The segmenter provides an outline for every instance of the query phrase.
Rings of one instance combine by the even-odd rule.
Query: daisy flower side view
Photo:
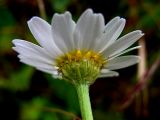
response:
[[[28,25],[31,32],[39,44],[37,45],[27,41],[19,39],[14,39],[13,42],[14,46],[13,49],[20,54],[18,56],[21,62],[32,66],[41,71],[52,74],[55,77],[62,78],[70,82],[76,86],[79,98],[80,99],[87,99],[85,100],[81,100],[80,104],[82,113],[82,118],[85,120],[92,120],[93,118],[90,111],[91,111],[90,104],[85,102],[86,101],[89,100],[89,97],[84,95],[84,93],[88,94],[88,86],[94,82],[98,77],[107,77],[118,76],[118,72],[114,71],[115,70],[127,67],[135,64],[139,61],[139,57],[135,55],[130,55],[124,56],[124,54],[135,49],[138,49],[140,46],[129,48],[132,45],[140,38],[144,35],[140,30],[133,31],[119,38],[120,35],[125,25],[125,19],[118,17],[114,18],[105,25],[104,18],[102,14],[98,13],[95,14],[91,9],[87,9],[80,17],[76,24],[72,19],[70,12],[66,12],[63,14],[59,14],[55,13],[52,20],[51,25],[44,20],[38,17],[33,17],[28,21]],[[90,106],[85,108],[82,106]],[[86,116],[91,116],[90,118]]]

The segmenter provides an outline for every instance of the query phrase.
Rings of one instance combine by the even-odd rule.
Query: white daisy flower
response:
[[[12,48],[19,53],[18,58],[19,56],[21,62],[32,66],[41,71],[52,74],[54,76],[61,77],[74,83],[77,81],[83,81],[88,83],[92,83],[97,77],[106,77],[117,76],[118,74],[115,70],[127,67],[136,64],[139,60],[138,56],[133,55],[121,56],[125,53],[138,48],[141,46],[139,46],[128,48],[133,44],[140,38],[144,35],[140,30],[138,30],[131,32],[124,36],[119,38],[120,35],[125,25],[125,19],[118,17],[113,18],[109,23],[105,25],[104,18],[102,14],[95,14],[91,9],[87,9],[80,17],[76,24],[72,19],[70,12],[66,12],[63,14],[54,14],[51,25],[42,19],[38,17],[34,17],[29,20],[28,23],[29,28],[35,38],[40,45],[37,45],[27,41],[19,39],[14,39],[12,43],[16,46]]]

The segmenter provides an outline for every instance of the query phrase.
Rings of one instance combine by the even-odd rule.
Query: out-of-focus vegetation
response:
[[[12,40],[16,38],[25,39],[29,41],[36,42],[29,31],[27,25],[27,21],[33,16],[40,16],[42,15],[39,8],[38,0],[0,0],[0,120],[67,120],[80,119],[80,112],[76,93],[74,87],[64,81],[55,79],[51,76],[36,70],[29,66],[23,64],[19,62],[17,55],[12,49]],[[43,0],[45,8],[46,18],[50,22],[52,17],[55,12],[63,12],[67,10],[71,12],[75,21],[86,8],[92,8],[95,12],[99,12],[103,14],[106,22],[115,16],[120,16],[126,18],[127,22],[123,34],[136,29],[141,29],[145,34],[141,41],[142,41],[144,50],[141,55],[145,55],[144,59],[145,63],[144,71],[146,71],[154,64],[156,59],[160,57],[160,0],[81,0]],[[122,107],[123,100],[127,97],[128,93],[132,90],[139,79],[137,77],[138,68],[136,65],[122,70],[118,70],[120,73],[120,77],[114,78],[107,78],[99,79],[91,86],[90,91],[91,101],[95,120],[137,120],[141,119],[152,120],[160,120],[160,69],[156,69],[151,77],[149,82],[147,82],[146,88],[126,106]],[[131,54],[138,54],[136,50]]]

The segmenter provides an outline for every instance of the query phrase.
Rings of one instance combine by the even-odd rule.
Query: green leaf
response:
[[[24,67],[20,70],[22,71],[15,72],[14,71],[8,80],[0,80],[0,86],[3,87],[4,87],[11,90],[16,91],[20,90],[24,90],[28,89],[30,82],[34,69],[30,67]]]
[[[0,10],[0,27],[10,26],[15,24],[16,23],[14,18],[8,9],[4,6],[2,7],[1,5]]]
[[[69,111],[73,111],[75,113],[79,113],[79,106],[78,99],[77,95],[76,90],[73,86],[73,85],[63,80],[55,79],[49,76],[47,76],[47,78],[49,82],[50,87],[56,92],[54,94],[66,102],[67,108]]]
[[[51,0],[53,6],[53,10],[54,9],[58,12],[64,12],[67,8],[68,6],[71,2],[71,0]]]

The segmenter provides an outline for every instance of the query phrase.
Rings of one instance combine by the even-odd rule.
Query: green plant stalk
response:
[[[77,85],[76,86],[77,93],[78,95],[79,103],[81,111],[82,120],[93,120],[93,118],[91,106],[89,94],[89,85],[87,84],[79,84]]]

